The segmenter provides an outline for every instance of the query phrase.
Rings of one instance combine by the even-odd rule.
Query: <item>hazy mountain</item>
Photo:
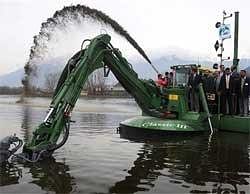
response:
[[[190,64],[200,64],[209,67],[213,68],[212,67],[214,63],[215,62],[207,60],[202,60],[198,61],[198,59],[194,59],[190,58],[186,59],[186,58],[179,57],[176,55],[167,55],[157,58],[153,58],[152,61],[153,64],[160,73],[164,73],[165,71],[169,71],[171,66],[173,65]],[[153,69],[148,63],[144,62],[139,62],[134,64],[133,63],[134,70],[138,73],[140,77],[151,78],[156,78],[156,73]],[[244,58],[240,60],[240,69],[244,69],[248,68],[248,71],[250,71],[250,59],[246,58]],[[229,68],[232,64],[232,61],[225,61],[224,63],[226,67],[229,66]]]
[[[249,71],[250,65],[250,59],[248,58],[245,58],[241,59],[239,63],[240,65],[240,69],[248,69]]]
[[[186,59],[179,57],[178,57],[175,55],[167,55],[157,58],[153,58],[152,61],[153,64],[160,73],[163,73],[167,71],[170,71],[170,67],[173,65],[190,64],[203,64],[207,66],[212,66],[213,62],[209,61],[199,61],[190,59]],[[150,78],[155,79],[157,75],[156,74],[156,73],[150,65],[151,64],[149,64],[145,62],[138,62],[133,64],[134,70],[138,73],[140,77],[146,78]]]
[[[212,67],[214,62],[210,61],[201,61],[193,60],[189,57],[190,58],[179,57],[176,55],[162,55],[164,56],[156,57],[152,58],[153,65],[159,70],[159,72],[163,73],[170,70],[170,65],[185,64],[196,64],[198,63],[203,65]],[[51,73],[61,72],[68,59],[67,57],[58,57],[58,58],[45,62],[37,67],[36,72],[37,76],[32,80],[32,83],[37,86],[42,87],[44,86],[46,74]],[[23,68],[20,68],[19,70],[0,76],[0,86],[21,86],[21,79],[23,78],[24,74]],[[156,73],[153,69],[148,63],[144,62],[137,62],[132,63],[133,68],[138,74],[140,78],[149,78],[156,79]],[[245,58],[240,60],[240,69],[245,69],[246,67],[249,72],[250,70],[250,59]],[[109,83],[114,83],[115,81],[114,75],[109,78]],[[225,64],[229,66],[233,63],[228,60]]]
[[[43,65],[39,65],[36,69],[36,75],[32,77],[32,84],[37,87],[44,87],[46,78],[48,75],[49,74],[56,74],[62,71],[62,67],[64,67],[60,64],[58,65],[56,64],[41,64]]]
[[[40,65],[35,67],[35,75],[32,80],[32,84],[33,84],[40,87],[44,85],[45,81],[45,78],[46,74],[52,73],[56,73],[62,71],[62,69],[65,63],[66,63],[66,59],[63,57],[59,57],[61,58],[56,58],[52,60],[47,61]],[[23,79],[24,75],[24,70],[25,69],[21,68],[17,70],[7,74],[0,76],[0,86],[4,86],[15,87],[22,86],[21,80]]]
[[[0,86],[4,86],[17,87],[22,85],[21,81],[24,76],[24,69],[22,68],[20,69],[19,69],[13,72],[0,76]]]

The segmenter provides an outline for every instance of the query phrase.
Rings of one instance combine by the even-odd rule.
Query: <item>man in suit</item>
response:
[[[220,67],[219,74],[220,78],[224,75],[225,71],[225,66],[224,65],[220,65]]]
[[[232,109],[234,115],[240,114],[239,113],[239,99],[240,83],[240,74],[241,73],[237,72],[237,68],[234,68],[232,65],[231,69],[232,73],[231,75],[232,79],[232,90],[231,88],[232,96],[232,104],[233,108]]]
[[[240,83],[239,101],[240,115],[242,116],[246,116],[248,115],[249,107],[250,88],[250,77],[249,79],[246,75],[246,71],[245,70],[241,70],[240,75],[241,78]]]
[[[230,68],[226,68],[225,72],[221,78],[219,88],[219,93],[221,97],[221,113],[225,114],[229,113],[228,114],[232,115],[233,110],[232,99],[232,90],[233,80],[231,75]]]
[[[199,92],[199,85],[202,81],[202,79],[200,75],[198,75],[197,70],[197,68],[193,68],[189,77],[188,84],[190,96],[190,106],[191,111],[194,111],[199,112],[200,110]]]
[[[216,99],[216,80],[212,72],[209,72],[207,77],[204,77],[203,84],[204,91],[206,95],[208,106],[209,109],[211,113],[217,113],[218,111]]]

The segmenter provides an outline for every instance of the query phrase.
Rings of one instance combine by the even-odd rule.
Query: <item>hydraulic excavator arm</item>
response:
[[[80,95],[82,89],[89,75],[95,70],[100,68],[104,68],[104,73],[106,76],[111,71],[124,88],[132,95],[144,113],[151,116],[160,117],[164,114],[160,111],[161,103],[161,95],[159,90],[152,80],[145,80],[139,79],[137,73],[132,68],[132,67],[122,55],[120,51],[112,46],[110,42],[111,38],[109,35],[106,34],[100,35],[91,40],[88,40],[89,42],[85,49],[82,49],[71,58],[64,69],[59,80],[51,103],[47,115],[42,123],[37,127],[33,133],[33,136],[30,142],[26,143],[23,148],[23,153],[18,155],[17,156],[26,160],[35,162],[42,158],[49,156],[57,149],[61,147],[66,142],[69,135],[69,130],[71,119],[71,113]]]

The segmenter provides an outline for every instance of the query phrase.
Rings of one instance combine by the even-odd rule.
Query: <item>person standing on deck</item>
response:
[[[197,70],[197,68],[192,68],[191,74],[188,81],[188,86],[190,90],[190,99],[191,111],[194,111],[199,112],[200,108],[199,95],[199,85],[202,81],[202,79],[200,75],[198,75]]]
[[[224,65],[220,65],[220,67],[219,74],[220,78],[224,75],[225,71],[225,66]]]
[[[240,73],[241,80],[240,81],[240,88],[239,99],[239,103],[240,115],[242,116],[246,116],[248,115],[249,107],[250,88],[250,77],[249,79],[246,75],[246,71],[245,70],[241,70]]]
[[[221,78],[219,88],[219,92],[221,96],[221,111],[223,114],[227,114],[232,115],[232,88],[233,80],[231,76],[230,68],[226,68],[225,72]]]
[[[169,72],[165,72],[165,76],[164,79],[166,84],[165,87],[168,87],[170,81],[169,76]]]
[[[163,88],[166,87],[167,83],[165,80],[165,79],[162,74],[158,74],[157,76],[157,80],[155,82],[156,84],[159,88],[161,92],[162,94],[163,92]]]
[[[218,111],[216,99],[216,80],[212,72],[208,72],[208,76],[204,79],[203,83],[204,91],[206,95],[207,100],[209,109],[211,113],[217,113]]]
[[[158,87],[162,87],[164,84],[163,78],[162,74],[158,74],[157,76],[157,80],[155,82]]]
[[[173,72],[170,72],[169,75],[169,81],[168,86],[173,86],[173,80],[174,82],[173,77]]]
[[[162,74],[158,74],[157,77],[157,79],[155,83],[156,83],[157,87],[159,87],[161,94],[161,106],[162,108],[166,107],[167,103],[167,102],[164,96],[164,89],[167,85],[167,83],[165,79]]]
[[[221,80],[221,79],[225,72],[225,67],[224,65],[220,65],[220,69],[219,69],[217,78],[216,79],[216,88],[218,100],[220,100],[221,103],[222,101],[223,100],[221,96],[221,91],[220,93],[219,88]],[[221,112],[223,105],[224,104],[220,103],[220,112]]]
[[[214,72],[215,82],[215,86],[216,92],[218,95],[219,90],[220,80],[220,75],[219,71],[215,71],[217,72]]]
[[[219,75],[219,71],[215,71],[213,75],[215,80],[215,96],[216,100],[215,98],[216,106],[216,113],[218,113],[219,100],[220,96],[219,90],[220,80]]]
[[[231,68],[232,73],[231,76],[233,81],[232,82],[232,88],[231,93],[232,91],[232,114],[235,115],[239,114],[239,99],[240,83],[240,74],[238,73],[236,68]]]

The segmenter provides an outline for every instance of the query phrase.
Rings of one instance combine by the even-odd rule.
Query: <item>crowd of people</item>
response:
[[[210,111],[213,113],[221,113],[225,115],[233,115],[248,116],[249,110],[250,84],[250,79],[247,75],[247,73],[244,69],[237,73],[236,69],[225,68],[224,65],[221,65],[219,70],[214,72],[209,71],[206,73],[201,74],[197,68],[192,68],[189,77],[187,85],[188,89],[189,105],[191,111],[201,111],[201,102],[199,96],[199,84],[202,83],[207,99]],[[173,84],[173,73],[166,72],[164,76],[162,74],[158,74],[158,77],[156,81],[157,87],[158,85],[162,92],[162,88],[167,87]]]
[[[156,85],[161,88],[170,86],[171,84],[172,86],[173,80],[173,74],[172,72],[168,73],[170,72],[165,72],[165,76],[161,74],[158,74],[156,82]]]
[[[212,72],[206,73],[208,74],[201,75],[197,73],[197,69],[193,68],[189,78],[188,85],[190,92],[190,106],[191,110],[196,111],[200,111],[198,84],[203,83],[204,90],[206,94],[208,103],[210,105],[210,111],[212,108],[212,112],[217,113],[218,111],[223,114],[234,115],[247,116],[249,112],[250,83],[250,79],[247,75],[247,72],[245,70],[241,70],[239,74],[235,69],[225,68],[224,65],[221,65],[219,71]]]

